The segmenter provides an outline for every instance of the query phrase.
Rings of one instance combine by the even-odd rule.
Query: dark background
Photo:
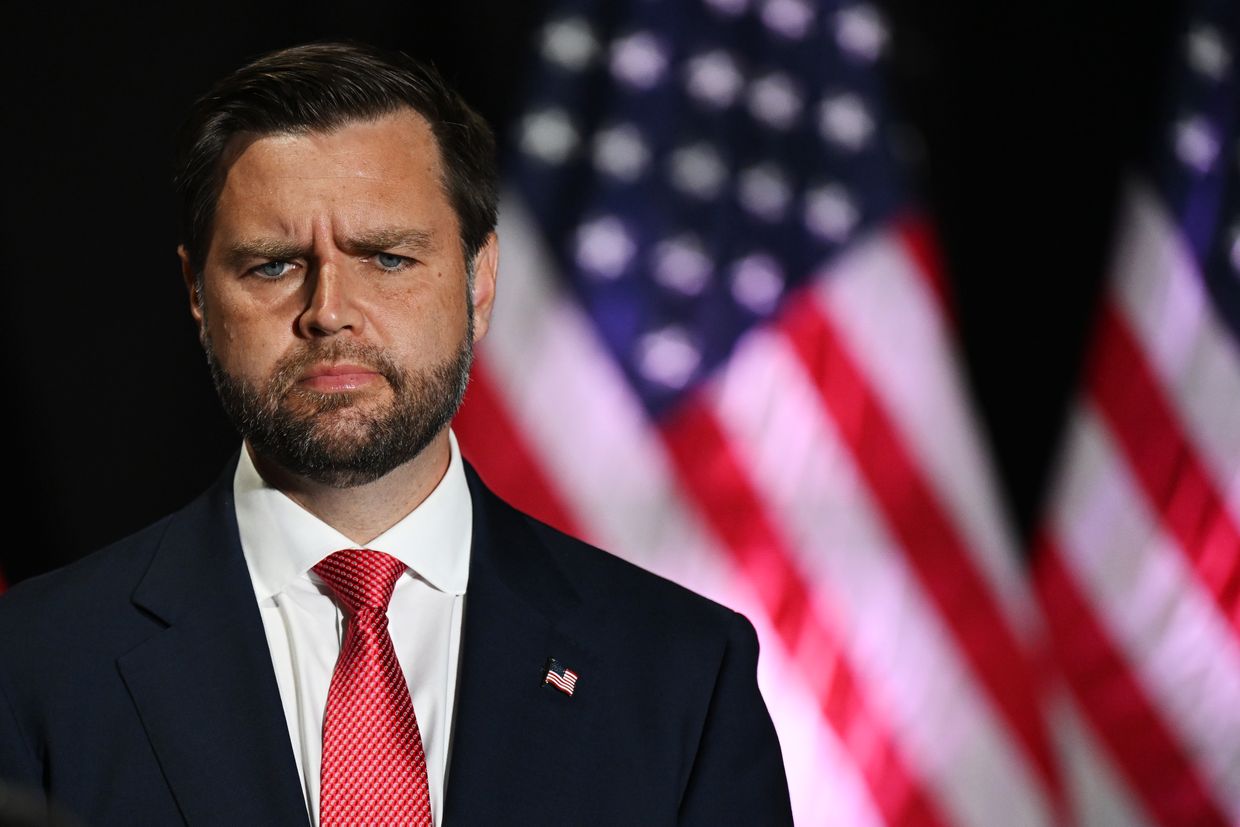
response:
[[[195,5],[132,4],[80,9],[24,3],[3,16],[4,171],[3,182],[4,374],[7,379],[8,544],[0,548],[0,569],[10,583],[65,563],[184,504],[213,479],[238,441],[217,405],[191,322],[174,252],[178,236],[170,177],[173,135],[191,100],[219,77],[259,53],[306,40],[353,37],[408,51],[433,61],[495,125],[502,140],[519,108],[522,83],[549,0],[374,3],[346,9],[338,2]],[[887,68],[891,94],[922,145],[922,190],[940,229],[969,371],[1013,510],[1025,532],[1032,524],[1074,382],[1107,257],[1121,172],[1147,140],[1156,110],[1161,65],[1178,42],[1179,11],[1171,2],[1135,4],[1113,0],[1011,4],[987,2],[888,0],[881,5],[894,32]]]

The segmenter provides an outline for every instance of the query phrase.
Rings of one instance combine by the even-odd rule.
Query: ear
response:
[[[471,295],[474,307],[474,343],[481,341],[488,329],[495,297],[499,249],[497,236],[493,231],[474,258],[474,275]]]
[[[188,253],[184,245],[178,245],[177,253],[181,263],[182,278],[186,287],[189,300],[191,315],[197,325],[200,341],[205,335],[203,304],[203,298],[198,288],[198,281],[191,265]]]

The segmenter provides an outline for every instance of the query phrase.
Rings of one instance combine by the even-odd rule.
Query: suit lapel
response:
[[[485,823],[534,823],[554,798],[557,817],[572,823],[579,806],[572,792],[589,788],[577,782],[584,771],[596,714],[589,683],[594,655],[569,632],[580,609],[580,598],[528,521],[489,492],[470,468],[468,473],[474,512],[474,532],[464,618],[463,641],[445,811],[446,825]],[[582,676],[572,697],[542,683],[545,661],[552,656]]]
[[[232,499],[233,462],[210,491],[173,517],[148,570],[133,597],[135,605],[167,624],[165,629],[119,659],[118,664],[173,795],[187,823],[306,825],[308,820],[266,639],[239,541]]]

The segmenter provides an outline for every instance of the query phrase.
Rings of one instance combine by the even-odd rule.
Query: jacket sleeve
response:
[[[784,827],[792,824],[791,806],[780,748],[771,719],[758,689],[756,677],[758,642],[753,626],[741,615],[732,613],[728,639],[693,764],[680,805],[678,823],[684,827],[692,825],[745,824],[754,827]]]

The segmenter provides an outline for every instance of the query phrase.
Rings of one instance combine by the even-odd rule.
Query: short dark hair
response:
[[[353,122],[371,120],[408,106],[428,121],[441,156],[445,192],[457,215],[466,264],[472,273],[472,260],[496,227],[497,181],[495,142],[491,128],[433,68],[404,54],[353,42],[308,44],[272,52],[226,76],[195,102],[181,130],[177,150],[175,184],[179,196],[182,240],[193,270],[201,279],[218,200],[226,171],[225,155],[234,137],[329,131]]]

